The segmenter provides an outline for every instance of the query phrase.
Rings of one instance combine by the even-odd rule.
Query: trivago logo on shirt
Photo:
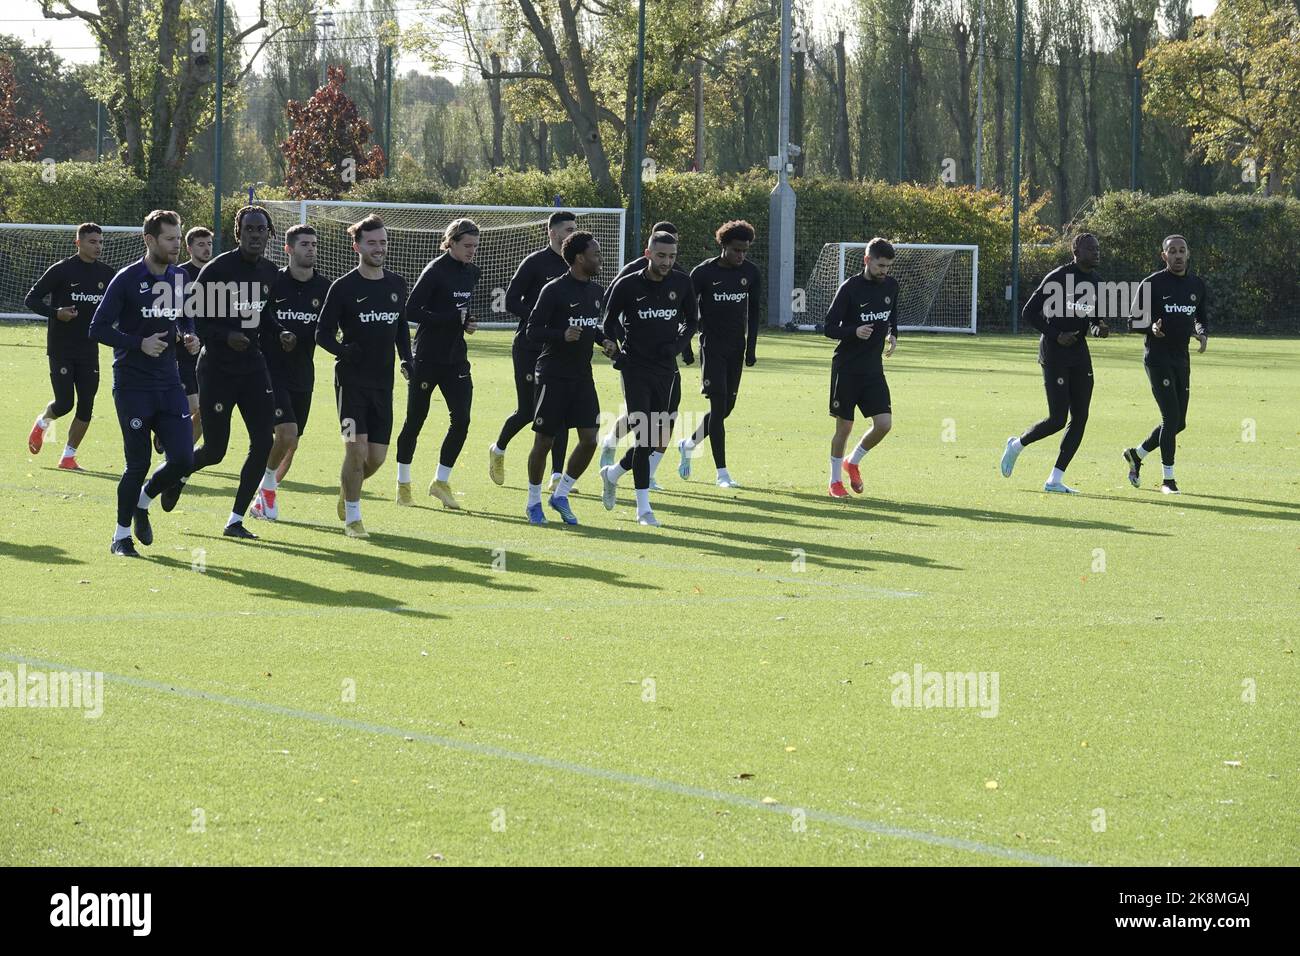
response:
[[[74,302],[82,302],[98,304],[103,299],[103,294],[74,292],[70,294],[70,300]]]
[[[746,301],[748,297],[748,292],[735,292],[731,293],[715,291],[713,293],[714,302],[739,302]]]
[[[571,327],[598,329],[603,326],[603,322],[600,316],[594,316],[573,317],[569,321]]]
[[[678,308],[638,309],[637,314],[639,318],[644,319],[675,320],[678,314]]]
[[[1193,304],[1182,304],[1170,302],[1162,302],[1162,308],[1166,314],[1178,314],[1191,315],[1195,314],[1197,307]]]
[[[305,324],[315,324],[318,320],[318,313],[290,310],[276,310],[275,314],[276,320],[282,324],[288,322],[297,322]]]
[[[383,312],[375,310],[365,312],[358,313],[358,319],[363,323],[381,322],[391,324],[397,322],[400,317],[401,312]]]
[[[870,312],[862,311],[859,315],[859,320],[864,323],[884,322],[889,320],[890,315],[890,311],[876,312]]]

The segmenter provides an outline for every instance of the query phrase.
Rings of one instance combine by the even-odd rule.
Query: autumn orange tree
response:
[[[289,137],[282,145],[287,164],[286,188],[297,199],[337,199],[355,183],[383,176],[387,159],[378,145],[367,145],[373,128],[359,113],[356,104],[344,92],[345,70],[331,66],[328,71],[328,80],[306,103],[290,100],[287,105],[287,113],[292,127]]]
[[[18,92],[12,60],[7,57],[0,56],[0,160],[10,161],[37,160],[50,134],[50,129],[39,110],[34,110],[30,116],[19,115],[19,105]]]

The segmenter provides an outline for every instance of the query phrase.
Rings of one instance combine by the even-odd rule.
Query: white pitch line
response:
[[[806,808],[793,804],[765,804],[759,800],[724,791],[576,763],[566,760],[384,725],[296,709],[271,703],[191,689],[126,675],[104,673],[105,681],[174,696],[379,736],[394,737],[479,756],[498,759],[655,792],[687,797],[758,811],[788,815],[799,808],[808,820],[888,837],[1018,862],[1047,866],[1083,866],[1090,865],[973,840],[913,830],[853,816]],[[0,659],[50,671],[87,672],[92,670],[2,653]]]

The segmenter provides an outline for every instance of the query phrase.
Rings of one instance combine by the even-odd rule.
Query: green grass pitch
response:
[[[87,475],[54,470],[69,418],[36,460],[24,437],[50,393],[41,327],[0,326],[1,672],[75,670],[105,673],[102,717],[70,709],[0,708],[0,862],[7,864],[1216,864],[1295,864],[1299,847],[1296,631],[1300,558],[1300,342],[1217,338],[1194,360],[1189,428],[1179,439],[1180,498],[1159,495],[1159,456],[1149,459],[1140,491],[1129,487],[1120,453],[1156,423],[1136,335],[1091,343],[1098,378],[1087,435],[1068,476],[1079,497],[1043,495],[1057,439],[1027,448],[1009,481],[997,472],[1003,442],[1045,413],[1034,338],[905,336],[889,362],[895,430],[863,463],[867,494],[839,503],[825,497],[830,420],[826,413],[829,340],[765,334],[728,429],[735,491],[717,490],[707,449],[683,483],[672,451],[660,470],[659,530],[637,527],[627,478],[615,512],[603,511],[594,469],[578,483],[579,528],[524,523],[526,432],[509,447],[506,488],[488,482],[485,450],[513,402],[507,334],[479,333],[470,342],[477,391],[469,441],[452,481],[466,512],[448,514],[421,493],[414,510],[395,507],[393,457],[365,489],[366,543],[345,539],[334,513],[340,451],[323,353],[312,421],[282,495],[279,524],[254,523],[256,544],[221,537],[246,439],[237,423],[226,462],[197,477],[174,514],[154,510],[155,544],[138,563],[108,556],[121,454],[107,353],[95,422],[78,455]],[[925,671],[997,675],[997,706],[898,706],[899,676]],[[417,492],[431,479],[446,409],[436,398],[414,465]],[[598,358],[597,383],[608,410],[619,400],[615,375]],[[685,368],[685,411],[702,412],[698,369]]]

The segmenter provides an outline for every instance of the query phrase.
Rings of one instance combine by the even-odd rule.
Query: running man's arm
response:
[[[842,284],[837,291],[824,319],[824,335],[829,338],[837,340],[843,340],[852,338],[856,336],[856,330],[846,324],[848,313],[850,297],[846,290],[847,282]]]
[[[400,311],[396,336],[396,346],[401,363],[409,367],[413,360],[413,356],[410,331],[410,325],[407,308],[403,307]],[[399,296],[399,302],[404,300]],[[405,300],[409,302],[409,297]]]
[[[606,294],[603,332],[606,339],[613,341],[621,347],[626,339],[626,330],[621,320],[626,297],[627,282],[621,279],[615,281]]]
[[[128,283],[123,278],[123,274],[119,274],[109,284],[92,318],[88,332],[89,338],[109,347],[133,350],[141,348],[144,337],[123,332],[117,326],[125,307],[125,291]]]
[[[1053,338],[1061,332],[1053,326],[1044,314],[1043,307],[1049,296],[1045,290],[1051,274],[1043,280],[1022,309],[1022,318],[1042,334]]]
[[[317,324],[316,342],[322,348],[336,357],[343,357],[343,344],[338,339],[339,321],[342,310],[342,304],[345,300],[345,293],[339,289],[339,283],[335,281],[327,292]],[[409,347],[409,330],[408,332],[408,349]]]
[[[521,262],[509,283],[505,295],[505,304],[507,312],[521,320],[528,321],[530,317],[526,309],[526,291],[530,287],[532,279],[530,266],[531,260],[527,258]]]
[[[51,295],[56,287],[58,276],[58,263],[48,268],[27,294],[24,301],[25,306],[34,313],[50,319],[56,318],[56,310],[44,300]]]
[[[687,364],[693,364],[692,340],[698,329],[698,301],[692,285],[691,285],[681,307],[682,322],[679,326],[679,336],[677,342],[677,351],[687,359]]]
[[[539,347],[549,342],[560,343],[565,341],[565,329],[550,328],[549,324],[558,304],[558,293],[553,283],[544,287],[530,315],[528,316],[525,336],[530,345]]]

